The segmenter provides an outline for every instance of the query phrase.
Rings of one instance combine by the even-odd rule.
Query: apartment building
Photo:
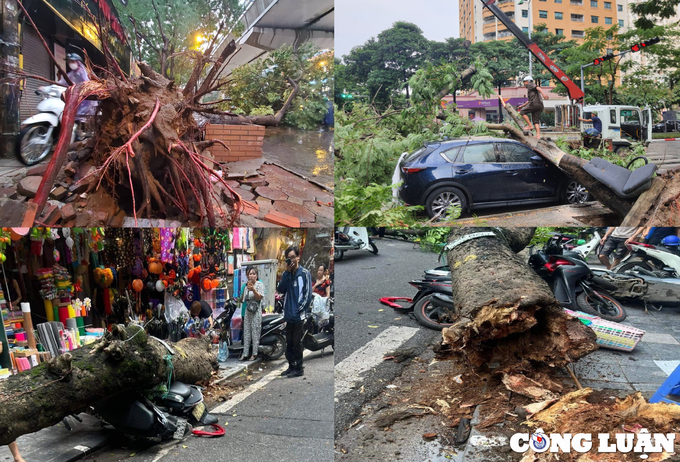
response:
[[[501,0],[496,2],[500,9],[526,33],[536,24],[546,24],[549,31],[558,35],[565,35],[567,39],[584,39],[586,29],[599,26],[608,27],[617,24],[623,28],[628,28],[630,21],[628,15],[627,0]],[[474,43],[483,41],[500,40],[512,40],[513,34],[487,10],[483,8],[482,0],[460,0],[460,35]]]

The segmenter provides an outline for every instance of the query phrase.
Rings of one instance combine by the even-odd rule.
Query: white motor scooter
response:
[[[21,130],[16,142],[16,154],[19,160],[26,165],[31,166],[43,160],[51,151],[59,136],[62,116],[65,106],[62,95],[68,88],[58,85],[50,85],[37,88],[36,94],[44,97],[37,107],[40,112],[23,121]],[[72,144],[75,140],[78,123],[75,122],[71,139]]]
[[[342,228],[336,228],[335,232],[334,247],[334,260],[338,261],[342,259],[346,250],[366,250],[374,254],[378,254],[378,248],[369,236],[367,228],[363,227],[346,227]]]

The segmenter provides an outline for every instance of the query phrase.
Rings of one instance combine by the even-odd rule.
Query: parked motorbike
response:
[[[560,244],[562,236],[557,234],[545,242],[542,250],[535,251],[531,245],[528,264],[535,270],[538,275],[548,283],[556,298],[562,306],[574,310],[580,310],[611,321],[622,322],[627,316],[624,307],[607,292],[618,288],[600,277],[596,276],[580,256],[566,255]]]
[[[264,359],[270,361],[275,360],[282,356],[286,349],[285,328],[286,324],[282,314],[263,314],[262,321],[261,334],[258,351]],[[215,321],[216,327],[220,328],[220,340],[226,342],[230,351],[237,352],[243,352],[243,342],[236,343],[232,340],[231,325],[231,320],[236,310],[241,308],[232,298],[225,306],[225,310]]]
[[[334,238],[334,260],[337,261],[342,260],[345,251],[352,250],[366,250],[374,254],[378,254],[378,248],[368,234],[367,228],[355,227],[345,227],[343,228],[336,228]]]
[[[630,249],[629,254],[622,259],[619,265],[612,269],[618,273],[624,273],[632,269],[639,268],[654,272],[660,271],[664,273],[674,272],[676,274],[680,274],[680,251],[677,246],[664,245],[663,240],[661,245],[653,245],[636,242],[632,242],[626,246]]]
[[[416,279],[408,282],[418,290],[413,298],[388,297],[380,300],[400,313],[411,313],[422,326],[437,330],[441,330],[452,325],[456,317],[456,311],[453,304],[450,273],[447,266],[441,266],[430,270],[426,270],[422,279]],[[395,302],[402,300],[409,302],[409,306],[402,306]],[[435,296],[440,296],[435,301]]]
[[[313,351],[322,350],[329,346],[334,348],[334,315],[331,303],[327,303],[328,310],[327,317],[316,316],[313,314],[306,319],[303,329],[302,341],[304,348]]]
[[[59,85],[50,85],[37,88],[36,94],[44,98],[37,106],[39,112],[22,122],[22,127],[16,142],[16,155],[19,160],[26,165],[33,165],[41,161],[49,154],[60,134],[62,114],[65,106],[62,95],[67,88]],[[78,123],[75,123],[71,139],[71,143],[75,141]]]

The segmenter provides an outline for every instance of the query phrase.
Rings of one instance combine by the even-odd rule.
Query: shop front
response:
[[[5,228],[0,233],[0,303],[4,325],[1,332],[0,378],[26,370],[66,352],[94,343],[115,325],[140,325],[150,336],[174,342],[183,338],[208,336],[222,355],[237,354],[242,340],[243,315],[240,303],[233,308],[247,284],[247,268],[256,267],[265,291],[262,307],[263,316],[274,316],[279,303],[275,287],[285,268],[284,250],[293,245],[300,247],[302,265],[310,264],[309,271],[314,275],[319,264],[327,267],[331,259],[332,233],[328,230],[263,228],[201,229],[179,228],[106,229],[102,228]],[[209,316],[195,316],[191,311],[195,301],[208,306]],[[228,324],[219,323],[232,306]]]

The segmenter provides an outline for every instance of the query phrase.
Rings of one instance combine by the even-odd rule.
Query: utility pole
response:
[[[0,126],[0,158],[14,157],[15,145],[20,126],[20,115],[19,111],[20,99],[19,84],[14,80],[5,78],[16,77],[5,72],[0,72]],[[0,0],[0,56],[3,56],[10,66],[19,67],[19,53],[20,49],[18,27],[19,8],[15,0]]]

